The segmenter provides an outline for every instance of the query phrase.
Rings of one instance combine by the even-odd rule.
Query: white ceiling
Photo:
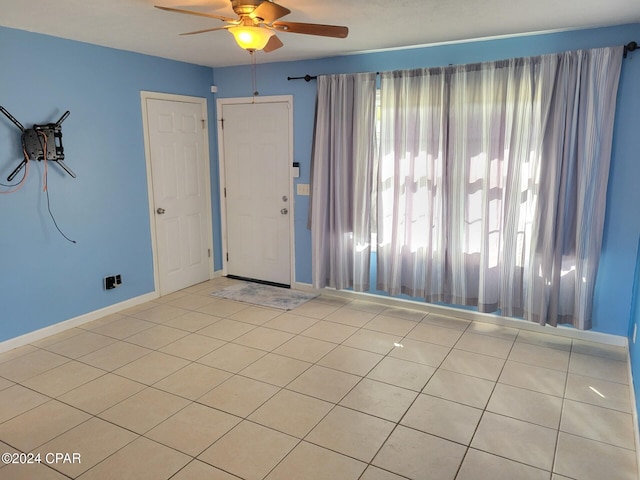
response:
[[[277,34],[285,46],[268,54],[259,51],[258,63],[317,58],[358,52],[527,33],[640,22],[640,0],[280,0],[277,2],[293,11],[283,21],[335,24],[350,27],[348,39],[337,39],[287,33]],[[228,0],[0,0],[0,25],[110,47],[213,67],[250,63],[250,55],[236,45],[230,33],[220,31],[180,37],[179,33],[222,26],[218,20],[165,12],[152,7],[156,4],[236,17]]]

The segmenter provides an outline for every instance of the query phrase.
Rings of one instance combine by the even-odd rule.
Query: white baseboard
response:
[[[465,320],[482,322],[565,337],[594,342],[621,347],[628,347],[628,341],[627,337],[597,332],[581,330],[563,326],[554,327],[541,325],[528,321],[516,319],[459,308],[439,305],[416,301],[378,295],[370,293],[325,288],[320,290],[314,289],[311,284],[301,283],[295,283],[294,288],[303,291],[313,291],[324,295],[347,299],[366,301],[392,307],[408,308],[423,312],[460,318]]]
[[[293,289],[302,291],[313,292],[320,294],[324,291],[313,288],[311,284],[296,282],[294,282],[291,286]]]
[[[317,290],[307,283],[295,282],[293,286],[296,290],[316,292],[323,295],[354,300],[361,300],[388,306],[414,309],[419,311],[460,318],[468,320],[494,324],[526,330],[595,342],[622,347],[628,347],[628,339],[625,337],[597,332],[579,330],[561,326],[557,327],[541,326],[531,322],[468,310],[366,293],[332,289],[328,288]],[[4,341],[0,343],[0,353],[31,343],[46,337],[100,318],[138,305],[159,298],[158,294],[154,291],[65,321]],[[214,279],[222,275],[222,271],[214,272]]]
[[[68,320],[64,321],[0,342],[0,353],[4,352],[29,344],[47,337],[101,318],[108,315],[113,314],[155,299],[159,298],[159,294],[155,291],[125,301],[96,310]],[[223,276],[223,270],[213,271],[212,279]]]
[[[393,307],[401,307],[413,309],[424,312],[456,317],[468,320],[495,324],[560,336],[601,343],[609,345],[628,348],[628,338],[604,333],[579,330],[567,327],[559,327],[541,326],[532,322],[510,318],[452,307],[442,306],[372,294],[326,288],[319,290],[306,283],[296,283],[293,288],[304,291],[312,291],[323,295],[352,300],[361,300]],[[634,430],[636,461],[640,473],[640,432],[633,376],[629,353],[627,358]]]
[[[155,299],[159,296],[155,291],[128,300],[93,311],[71,319],[54,324],[2,342],[0,342],[0,353],[4,352],[29,344],[47,337],[98,319],[147,302]]]

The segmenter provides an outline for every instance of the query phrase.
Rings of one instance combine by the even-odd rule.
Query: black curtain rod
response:
[[[637,42],[633,41],[624,46],[623,54],[623,58],[627,58],[627,54],[636,50],[640,48],[640,44],[639,46]],[[312,76],[308,74],[300,77],[287,77],[287,80],[291,81],[292,80],[304,80],[307,82],[317,79],[317,76]],[[376,74],[380,74],[377,71]]]
[[[628,52],[632,52],[639,48],[640,48],[640,46],[634,41],[631,42],[624,46],[624,49],[623,58],[627,58],[627,56]]]
[[[292,80],[304,80],[307,82],[317,79],[317,76],[312,76],[307,74],[307,75],[299,77],[287,77],[287,80],[291,81]],[[376,75],[379,75],[380,73],[381,72],[376,72]]]
[[[311,76],[307,74],[307,75],[300,77],[287,77],[287,80],[291,81],[292,80],[298,80],[302,79],[308,82],[313,79],[317,79],[317,76]]]

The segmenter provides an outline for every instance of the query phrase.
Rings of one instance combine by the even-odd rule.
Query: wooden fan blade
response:
[[[251,18],[261,18],[264,22],[269,24],[278,19],[287,15],[292,12],[290,10],[282,6],[272,2],[266,0],[259,4],[250,15]]]
[[[189,32],[184,33],[180,33],[181,36],[199,34],[204,33],[221,30],[225,30],[229,28],[231,26],[222,26],[224,27],[219,27]]]
[[[348,34],[348,28],[343,26],[339,26],[316,24],[292,22],[273,22],[272,27],[278,31],[292,33],[331,37],[338,38],[346,38]]]
[[[216,19],[221,20],[227,22],[234,22],[238,20],[235,18],[228,17],[212,14],[206,13],[187,10],[169,7],[159,6],[157,5],[154,7],[162,10],[177,13],[186,14]]]
[[[276,35],[272,35],[266,45],[263,49],[264,52],[268,53],[277,49],[283,46],[282,42]]]

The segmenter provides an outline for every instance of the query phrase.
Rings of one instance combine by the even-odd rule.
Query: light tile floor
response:
[[[0,465],[0,479],[19,479],[254,480],[329,480],[638,479],[626,350],[620,348],[528,331],[355,301],[322,296],[287,313],[208,296],[234,281],[219,278],[0,355],[0,452],[41,454],[41,463]],[[80,462],[56,461],[46,453],[80,453]]]

